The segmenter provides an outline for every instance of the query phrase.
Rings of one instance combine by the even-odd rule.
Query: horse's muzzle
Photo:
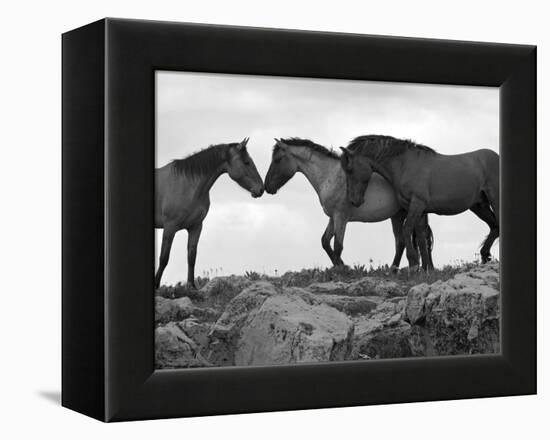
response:
[[[258,198],[262,196],[264,192],[264,189],[262,188],[258,189],[260,190],[255,190],[251,192],[253,198]]]

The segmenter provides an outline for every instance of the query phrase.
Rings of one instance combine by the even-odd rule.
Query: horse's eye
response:
[[[247,167],[248,166],[250,165],[250,161],[244,161],[244,163]]]
[[[279,163],[281,162],[281,158],[276,158],[278,159],[274,159],[274,163],[278,164]]]

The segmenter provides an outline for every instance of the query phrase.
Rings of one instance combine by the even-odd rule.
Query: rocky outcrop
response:
[[[155,332],[155,359],[157,368],[188,368],[210,366],[212,365],[200,354],[200,347],[194,340],[187,336],[178,323],[173,322],[157,328]]]
[[[347,283],[340,281],[336,281],[318,283],[314,283],[306,287],[310,292],[318,294],[344,295],[351,296],[372,296],[385,297],[389,296],[393,297],[406,295],[406,290],[401,286],[397,282],[373,277],[365,277],[351,283]]]
[[[187,318],[192,317],[198,318],[204,321],[208,321],[215,320],[219,314],[216,310],[206,307],[199,307],[195,306],[192,300],[187,297],[183,297],[175,299],[168,299],[163,297],[157,296],[155,301],[155,323],[166,323],[176,321],[180,321]]]
[[[429,285],[423,284],[410,289],[404,311],[404,319],[414,325],[412,339],[418,350],[426,355],[443,355],[489,353],[498,353],[500,349],[499,339],[500,304],[498,266],[493,263],[459,274],[445,282],[439,281]]]
[[[293,363],[338,360],[345,360],[351,349],[351,340],[354,327],[352,322],[345,314],[326,304],[311,301],[307,302],[304,297],[292,295],[286,292],[279,295],[271,296],[264,301],[260,308],[250,315],[242,329],[237,345],[235,355],[235,365],[279,365]]]
[[[315,282],[299,287],[288,286],[288,279],[272,279],[254,282],[242,277],[215,278],[190,297],[171,299],[156,296],[156,360],[158,368],[176,368],[215,365],[277,365],[306,362],[320,362],[338,360],[369,360],[373,359],[499,352],[499,273],[497,263],[466,269],[448,280],[419,284],[409,288],[404,281],[367,277],[349,282],[337,281]],[[304,277],[299,279],[299,284],[305,284]]]

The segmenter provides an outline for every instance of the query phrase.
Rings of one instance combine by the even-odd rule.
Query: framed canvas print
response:
[[[536,393],[536,50],[534,46],[418,39],[115,19],[105,19],[63,34],[63,405],[103,421],[112,421],[528,394]]]

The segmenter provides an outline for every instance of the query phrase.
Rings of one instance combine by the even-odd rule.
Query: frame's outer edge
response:
[[[105,420],[104,317],[104,125],[105,81],[105,21],[102,20],[64,34],[62,38],[62,405],[100,420]]]
[[[517,179],[501,180],[501,213],[507,220],[501,223],[501,234],[508,236],[507,241],[503,240],[501,244],[503,255],[501,262],[501,284],[506,286],[508,290],[521,293],[504,297],[501,315],[503,329],[501,337],[503,353],[516,375],[516,380],[521,383],[525,393],[537,393],[537,357],[536,344],[537,330],[536,298],[537,286],[536,238],[537,224],[536,206],[537,194],[536,178],[537,174],[536,160],[537,152],[536,118],[537,99],[536,46],[526,46],[509,76],[500,88],[501,110],[500,108],[501,173],[510,176],[515,174]],[[509,263],[510,256],[514,253],[522,256],[522,267],[518,268],[515,262]],[[514,227],[515,234],[507,234],[506,228]],[[515,105],[501,105],[512,101]]]
[[[525,166],[514,173],[520,178],[534,169],[535,127],[528,122],[536,112],[534,105],[535,88],[521,93],[524,81],[535,81],[532,59],[525,70],[517,70],[533,47],[343,35],[317,34],[302,32],[108,19],[64,36],[63,188],[63,354],[63,405],[105,421],[312,408],[524,394],[536,392],[535,341],[524,342],[526,336],[534,337],[535,285],[518,283],[523,276],[532,277],[536,267],[522,271],[514,267],[515,291],[503,323],[508,329],[517,324],[500,356],[417,359],[386,361],[256,368],[202,369],[191,371],[155,372],[154,367],[154,303],[148,286],[154,285],[150,254],[154,248],[152,216],[153,187],[154,141],[154,69],[252,74],[501,86],[516,72],[501,94],[502,103],[518,105],[514,113],[500,119],[510,122],[501,133],[517,133],[507,144],[515,148],[505,156],[511,166]],[[534,248],[535,229],[529,228],[525,234],[501,244],[520,251],[505,258],[511,266]],[[524,217],[506,215],[509,230],[518,228]],[[523,200],[528,218],[534,213],[535,196]],[[356,63],[358,51],[381,63]],[[523,192],[517,187],[505,209],[511,209]],[[523,189],[535,187],[534,170]],[[529,149],[526,157],[514,162],[522,147]],[[527,143],[521,146],[521,130],[530,136]],[[377,377],[367,389],[355,386]],[[526,300],[516,293],[523,289]],[[347,383],[346,393],[339,392]]]

